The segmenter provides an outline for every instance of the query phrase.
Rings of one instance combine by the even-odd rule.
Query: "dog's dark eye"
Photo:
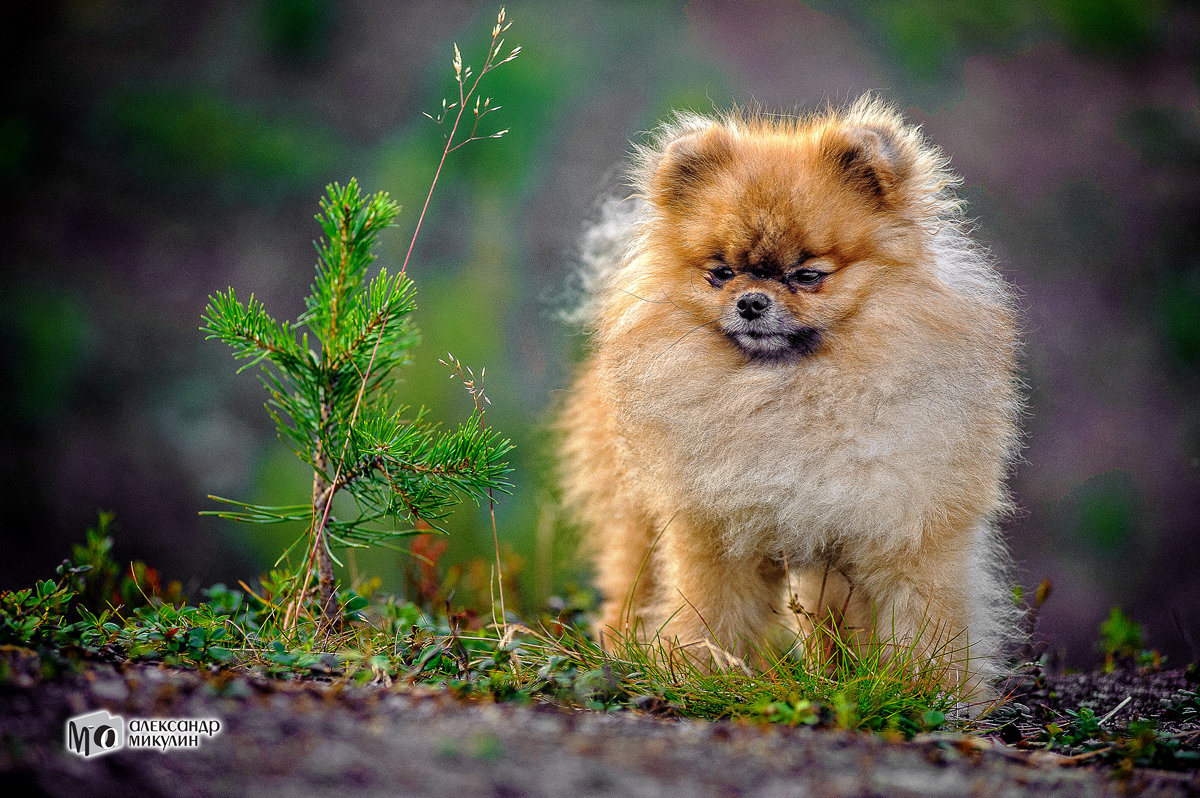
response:
[[[734,269],[726,265],[720,265],[710,270],[709,273],[710,282],[717,283],[722,283],[732,279],[735,275]]]
[[[820,282],[827,274],[813,269],[804,268],[796,271],[788,276],[788,280],[803,286],[813,286]]]

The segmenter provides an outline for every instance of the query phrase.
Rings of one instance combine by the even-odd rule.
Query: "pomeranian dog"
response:
[[[588,237],[588,292],[581,314],[593,344],[561,410],[563,499],[585,531],[603,600],[595,631],[607,644],[631,634],[654,639],[705,668],[755,660],[770,644],[796,648],[816,628],[833,628],[855,651],[868,644],[940,665],[941,685],[965,699],[986,695],[1017,624],[1006,580],[1009,561],[996,524],[1011,507],[1004,481],[1018,447],[1019,384],[1015,362],[1017,338],[1013,296],[984,251],[969,240],[946,157],[888,105],[871,97],[798,119],[740,112],[717,118],[681,114],[635,151],[632,198],[613,202]]]

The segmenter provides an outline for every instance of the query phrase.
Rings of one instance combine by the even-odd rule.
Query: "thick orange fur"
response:
[[[744,658],[763,643],[809,629],[788,610],[790,593],[808,619],[846,612],[839,625],[866,640],[952,651],[945,684],[964,697],[980,696],[998,672],[1003,646],[1015,629],[1005,578],[1008,561],[995,526],[1009,506],[1004,480],[1017,446],[1016,332],[1011,292],[964,230],[945,158],[887,105],[865,97],[856,104],[799,119],[735,113],[718,119],[681,115],[636,153],[634,198],[615,204],[592,236],[600,240],[582,313],[593,343],[561,414],[564,498],[585,529],[604,599],[596,629],[604,637],[638,628],[690,653],[721,649]]]

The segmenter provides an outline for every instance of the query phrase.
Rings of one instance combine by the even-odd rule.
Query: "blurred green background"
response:
[[[549,471],[546,422],[581,345],[560,322],[579,231],[603,192],[615,190],[628,144],[673,109],[713,110],[735,102],[791,111],[878,90],[951,155],[980,232],[1021,294],[1026,313],[1027,449],[1012,483],[1022,512],[1007,528],[1024,584],[1052,578],[1056,593],[1043,612],[1041,632],[1076,665],[1094,662],[1096,628],[1115,603],[1146,624],[1150,641],[1179,661],[1195,658],[1200,639],[1200,163],[1200,14],[1194,4],[1127,0],[798,2],[707,2],[511,2],[508,40],[524,53],[488,77],[484,91],[504,107],[486,121],[512,131],[501,140],[478,142],[451,157],[409,269],[420,291],[417,321],[424,339],[399,398],[451,421],[467,415],[471,400],[438,361],[448,351],[478,371],[486,366],[491,423],[515,440],[515,492],[496,509],[511,600],[530,613],[587,578],[559,524]],[[5,236],[0,284],[0,540],[0,588],[21,586],[49,573],[102,508],[117,513],[117,556],[144,559],[186,587],[254,579],[294,535],[199,517],[211,493],[265,503],[302,501],[310,476],[275,437],[257,380],[197,331],[207,296],[228,286],[260,298],[277,317],[295,318],[313,274],[316,200],[327,182],[358,177],[366,190],[388,190],[405,206],[400,228],[383,239],[381,261],[399,265],[442,147],[440,129],[421,115],[452,93],[452,41],[478,66],[499,5],[464,2],[207,1],[190,3],[73,1],[6,5],[0,16],[4,93],[0,114],[0,210]],[[486,598],[493,535],[486,507],[455,516],[442,573],[455,563],[459,603]],[[379,576],[386,591],[406,590],[407,555],[375,550],[348,561],[350,577]]]

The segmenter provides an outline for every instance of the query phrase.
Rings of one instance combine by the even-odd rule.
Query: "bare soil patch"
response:
[[[552,706],[500,704],[460,700],[443,690],[400,685],[354,687],[317,679],[281,680],[234,672],[203,673],[139,664],[87,663],[80,671],[50,676],[32,652],[11,648],[3,657],[5,677],[0,684],[0,780],[29,795],[305,795],[594,796],[726,795],[917,796],[1005,795],[1101,796],[1134,794],[1172,796],[1200,794],[1200,773],[1095,766],[1099,758],[1060,755],[1004,743],[1004,736],[1020,739],[1066,710],[1092,704],[1099,715],[1132,696],[1120,711],[1161,718],[1195,687],[1183,670],[1061,676],[1031,675],[1000,718],[1008,724],[990,736],[924,735],[907,742],[828,730],[657,718],[628,711],[607,714]],[[65,749],[66,719],[100,708],[127,717],[219,718],[223,730],[192,750],[122,750],[85,760]],[[1160,720],[1160,728],[1187,737],[1196,745],[1200,722]]]

